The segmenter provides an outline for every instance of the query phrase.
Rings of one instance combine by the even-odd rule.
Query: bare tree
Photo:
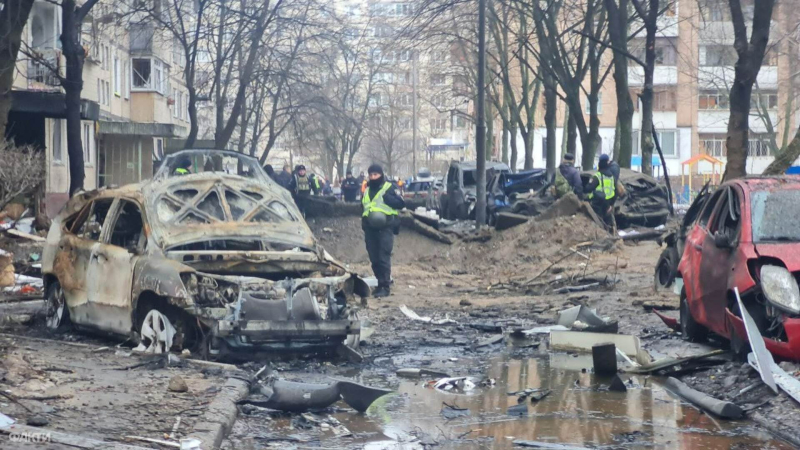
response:
[[[611,42],[615,50],[613,54],[614,74],[618,115],[619,151],[615,158],[621,167],[631,168],[633,120],[634,108],[629,92],[627,44],[628,38],[628,0],[604,0],[605,8],[608,13],[609,31]]]
[[[44,153],[32,147],[16,147],[5,141],[0,140],[0,210],[19,195],[32,193],[45,180],[45,160]]]
[[[655,48],[659,14],[660,0],[631,0],[637,14],[643,22],[646,33],[645,46],[644,84],[640,98],[642,115],[641,130],[641,154],[642,158],[641,171],[648,175],[652,175],[652,157],[654,146],[652,135],[653,127],[653,102],[654,74],[656,58]]]
[[[6,126],[10,110],[12,106],[12,88],[17,57],[21,43],[21,36],[31,10],[34,0],[6,0],[0,3],[0,135],[0,141],[4,140]]]
[[[740,0],[729,0],[734,32],[734,47],[738,56],[735,68],[735,76],[730,93],[730,117],[728,122],[727,145],[728,159],[724,176],[725,180],[746,176],[746,164],[748,145],[749,121],[752,90],[763,61],[769,40],[770,29],[775,0],[759,0],[754,3],[754,11],[751,35],[749,41],[747,37],[747,28]]]

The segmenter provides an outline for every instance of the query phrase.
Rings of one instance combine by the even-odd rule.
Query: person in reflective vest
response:
[[[315,194],[319,192],[318,184],[313,174],[308,174],[304,165],[298,165],[292,178],[289,185],[289,189],[293,196],[298,207],[304,215],[307,205],[307,198],[312,195],[312,191]]]
[[[610,168],[610,160],[609,156],[604,154],[600,158],[598,166],[598,170],[592,177],[587,186],[587,197],[596,213],[602,218],[607,225],[613,225],[613,213],[614,203],[616,199],[616,183],[614,175]]]
[[[191,174],[190,168],[192,164],[190,158],[183,158],[179,163],[178,167],[174,169],[173,174],[176,175],[186,175]]]
[[[396,191],[393,185],[385,179],[382,167],[374,163],[368,170],[368,183],[362,199],[362,229],[364,230],[366,247],[374,274],[378,282],[378,286],[373,293],[373,296],[378,298],[390,295],[391,275],[391,259],[394,237],[399,231],[398,211],[406,206],[404,201]]]

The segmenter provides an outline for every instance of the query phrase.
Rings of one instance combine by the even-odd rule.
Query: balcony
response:
[[[28,88],[36,90],[45,90],[48,88],[60,88],[60,83],[56,72],[60,75],[62,71],[60,61],[61,50],[55,49],[48,49],[40,48],[35,51],[36,57],[29,59],[27,72],[28,84]]]

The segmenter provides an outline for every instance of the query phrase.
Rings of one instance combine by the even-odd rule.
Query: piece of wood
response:
[[[425,224],[414,218],[414,216],[407,212],[405,212],[399,215],[402,225],[422,235],[438,242],[444,243],[450,245],[454,244],[452,238]]]
[[[27,233],[14,229],[10,229],[5,231],[8,235],[19,238],[30,240],[36,242],[45,242],[46,240],[45,238]]]

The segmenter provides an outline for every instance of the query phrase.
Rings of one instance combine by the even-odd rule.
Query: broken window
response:
[[[731,242],[734,241],[738,234],[741,213],[740,206],[737,195],[733,189],[728,188],[723,192],[717,212],[710,230],[712,234],[719,234],[727,236]]]
[[[113,199],[102,199],[93,202],[83,209],[69,229],[77,235],[85,239],[97,241],[100,237],[104,221],[113,202]]]
[[[723,191],[719,191],[714,193],[710,200],[707,201],[699,220],[700,226],[706,226],[715,207]]]
[[[159,60],[154,58],[132,58],[133,80],[132,85],[134,90],[145,91],[156,91],[161,93],[165,93],[166,82],[165,78],[166,70],[163,63]]]
[[[160,220],[166,222],[171,221],[174,216],[180,211],[181,207],[168,198],[162,197],[159,201],[157,207],[157,214]]]
[[[220,199],[216,192],[217,191],[211,191],[203,200],[198,203],[197,208],[208,215],[221,221],[225,221],[225,216]]]
[[[141,248],[144,242],[143,223],[140,208],[133,202],[123,200],[112,231],[109,244],[124,248],[130,251],[136,251]]]
[[[245,213],[250,211],[255,207],[256,203],[249,199],[239,195],[231,191],[227,190],[225,192],[225,198],[230,210],[233,220],[237,221],[240,220]]]

